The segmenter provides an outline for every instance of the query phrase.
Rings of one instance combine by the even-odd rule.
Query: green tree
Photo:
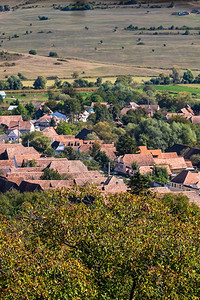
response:
[[[92,132],[94,133],[90,133],[86,136],[85,140],[99,140],[99,137],[95,134],[97,133]]]
[[[51,169],[52,168],[47,168],[43,171],[43,175],[41,175],[40,179],[43,180],[61,180],[62,178],[62,177],[57,170]]]
[[[9,89],[13,90],[17,90],[22,89],[23,86],[21,81],[20,80],[20,79],[13,75],[9,77],[7,81],[9,88]]]
[[[50,126],[52,127],[56,127],[57,124],[55,118],[53,116],[51,119]]]
[[[90,152],[92,157],[94,157],[97,153],[98,152],[99,152],[101,148],[101,144],[100,146],[99,142],[95,141],[97,142],[94,142],[91,148],[91,151]]]
[[[29,52],[29,54],[34,55],[38,54],[37,53],[37,51],[33,49],[32,48]]]
[[[35,89],[45,89],[46,83],[46,78],[43,76],[38,76],[36,80],[34,81],[33,85]]]
[[[23,299],[25,290],[27,298],[37,299],[42,297],[46,299],[73,299],[77,298],[90,300],[99,299],[127,300],[140,299],[195,299],[200,297],[199,284],[199,251],[200,243],[198,238],[200,222],[200,212],[198,207],[189,203],[187,196],[168,194],[162,198],[155,195],[133,195],[129,193],[112,195],[102,195],[95,189],[91,187],[81,188],[76,187],[72,190],[60,190],[36,193],[27,193],[11,192],[1,195],[0,210],[5,215],[1,215],[0,232],[1,256],[1,277],[0,286],[2,299],[17,299]]]
[[[34,147],[37,151],[41,153],[45,153],[50,147],[50,145],[51,139],[43,134],[42,132],[38,131],[32,131],[34,132],[26,133],[22,136],[22,144],[26,147],[28,146],[28,142],[30,146]]]
[[[200,163],[200,155],[199,154],[195,154],[191,156],[190,159],[193,165],[199,167]]]
[[[98,123],[94,125],[93,129],[98,136],[103,139],[105,143],[109,143],[117,140],[117,135],[113,133],[113,129],[111,125],[107,122],[105,121],[103,122],[98,122]]]
[[[4,5],[4,11],[10,11],[10,6],[8,5]]]
[[[116,145],[116,149],[119,155],[130,154],[136,153],[137,149],[138,150],[135,140],[132,138],[127,134],[126,134],[122,136],[121,136],[117,142]]]
[[[183,78],[187,83],[192,83],[194,79],[194,76],[191,70],[188,69],[185,73],[184,71]]]
[[[96,81],[96,86],[99,86],[97,87],[101,86],[102,82],[102,77],[98,77]]]
[[[56,52],[50,51],[49,53],[49,57],[54,57],[54,58],[58,57],[58,54]]]
[[[99,102],[99,103],[103,102],[103,100],[101,96],[97,94],[92,94],[90,98],[91,101],[94,102]]]
[[[18,115],[20,115],[24,118],[22,119],[27,119],[28,117],[28,112],[26,108],[25,108],[23,104],[19,103],[17,107],[13,109],[13,114]]]
[[[191,93],[187,92],[179,92],[174,98],[174,106],[175,106],[177,111],[184,107],[185,107],[186,104],[191,102],[192,98],[192,97]]]
[[[180,83],[180,68],[178,66],[174,65],[172,69],[172,73],[173,83],[178,84],[176,83]]]
[[[80,157],[79,153],[72,148],[73,147],[65,147],[64,152],[64,156],[69,160],[76,160],[80,159]]]
[[[18,72],[18,77],[22,80],[26,80],[27,79],[22,73]]]
[[[60,121],[57,126],[56,130],[58,134],[65,135],[72,135],[72,131],[69,124],[64,121]]]
[[[0,103],[1,105],[4,101],[4,99],[2,95],[0,95]]]
[[[101,122],[107,121],[107,122],[111,121],[112,118],[106,106],[104,105],[99,104],[101,103],[95,103],[94,107],[94,111],[96,116],[96,121],[95,121],[96,123]]]
[[[32,118],[35,112],[35,107],[32,102],[30,102],[25,105],[25,109],[27,110],[28,114],[28,116],[29,114]]]
[[[173,95],[168,94],[170,93],[166,91],[162,91],[164,92],[160,92],[156,94],[156,100],[158,104],[161,108],[167,108],[167,109],[171,108],[174,104],[174,100],[172,96]]]
[[[147,177],[143,175],[142,175],[138,172],[137,172],[130,178],[129,183],[130,193],[139,195],[140,193],[145,191],[148,190],[149,186]]]
[[[115,80],[115,84],[119,84],[119,83],[126,86],[130,86],[132,82],[132,76],[126,75],[128,76],[121,76],[117,77],[116,82]]]
[[[76,117],[81,113],[82,109],[81,103],[79,99],[77,98],[66,98],[64,101],[62,109],[64,112],[65,113],[69,116],[71,122],[73,122],[75,117],[76,115]]]
[[[149,179],[153,181],[156,181],[160,183],[165,184],[169,182],[169,175],[166,168],[162,167],[155,166],[152,174],[148,176]]]

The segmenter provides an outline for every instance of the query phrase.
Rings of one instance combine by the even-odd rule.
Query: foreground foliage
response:
[[[1,251],[0,288],[1,292],[0,299],[117,299],[196,299],[200,297],[199,286],[200,282],[199,251],[200,241],[199,236],[200,230],[199,209],[194,205],[189,205],[186,197],[182,196],[166,195],[162,200],[152,195],[145,195],[135,196],[128,193],[111,196],[101,196],[97,190],[91,188],[74,188],[74,191],[63,190],[22,195],[14,192],[2,195],[1,208],[0,243]]]

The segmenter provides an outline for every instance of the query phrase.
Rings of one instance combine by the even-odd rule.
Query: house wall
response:
[[[121,173],[126,175],[127,173],[126,167],[122,161],[118,162],[117,158],[114,162],[115,164],[114,171]]]

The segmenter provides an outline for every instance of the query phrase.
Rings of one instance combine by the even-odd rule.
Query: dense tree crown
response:
[[[35,89],[44,89],[46,85],[46,78],[43,76],[38,76],[36,80],[34,81],[33,85]]]
[[[200,242],[199,238],[200,218],[200,210],[194,205],[189,205],[186,196],[168,195],[161,199],[149,194],[132,195],[128,193],[111,196],[100,195],[98,191],[90,187],[85,189],[81,188],[74,188],[74,191],[67,190],[24,194],[13,192],[1,195],[0,209],[1,215],[0,231],[1,263],[0,299],[6,300],[11,299],[105,299],[115,300],[140,299],[198,299],[200,295],[199,286],[200,282],[199,253]]]

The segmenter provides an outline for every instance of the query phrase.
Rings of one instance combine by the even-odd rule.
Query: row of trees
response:
[[[6,11],[10,11],[10,6],[8,5],[0,5],[0,12]]]
[[[23,78],[21,73],[18,73],[18,77],[13,75],[10,76],[6,81],[4,80],[0,80],[0,90],[21,90],[23,87],[23,83],[22,85],[21,79],[26,79],[23,75]],[[43,76],[38,76],[36,80],[34,81],[33,85],[35,89],[44,89],[46,86],[46,82],[47,82],[45,77]]]
[[[172,74],[162,73],[157,77],[156,78],[152,78],[148,81],[144,83],[148,85],[150,84],[159,85],[168,85],[173,83],[176,84],[182,83],[185,84],[189,83],[199,84],[200,82],[200,74],[199,74],[195,77],[193,73],[190,69],[187,69],[181,76],[181,72],[179,67],[178,66],[174,66],[172,69]]]

